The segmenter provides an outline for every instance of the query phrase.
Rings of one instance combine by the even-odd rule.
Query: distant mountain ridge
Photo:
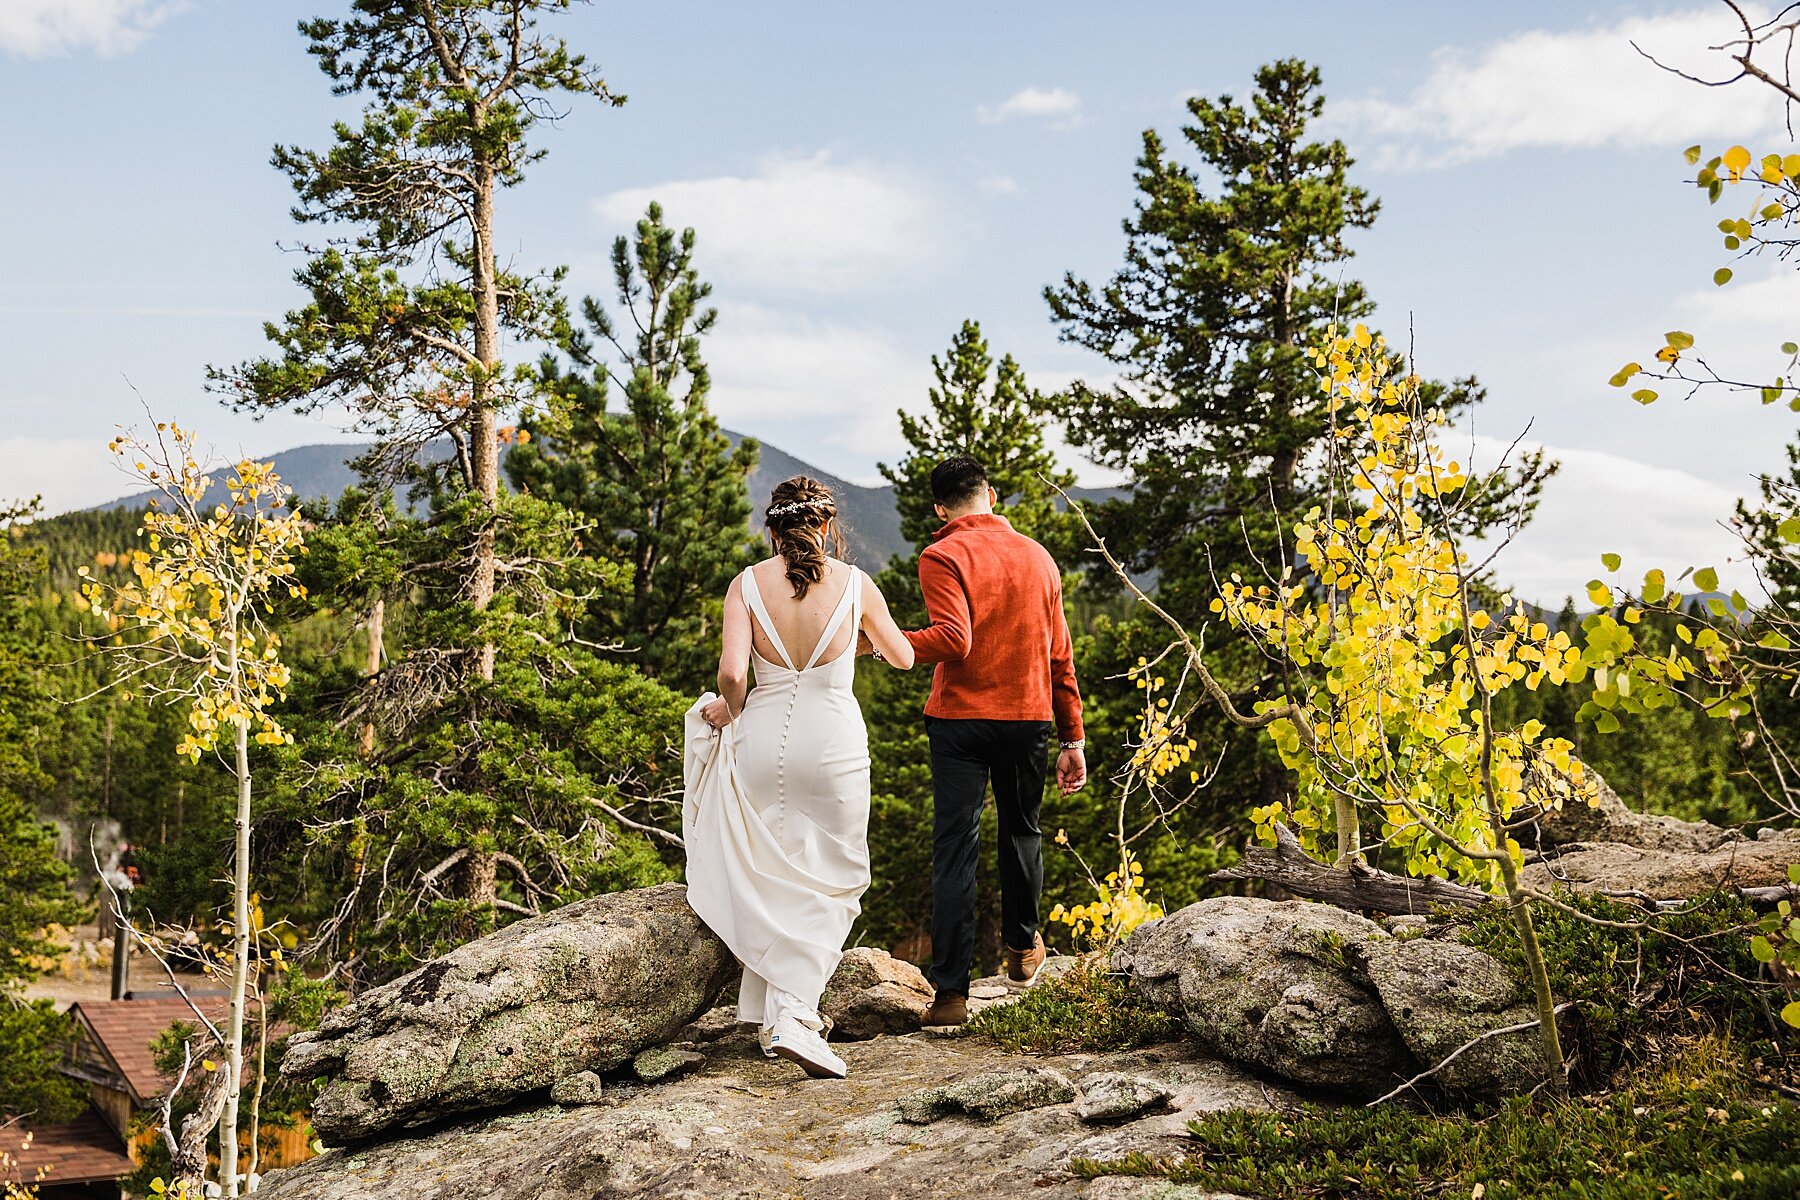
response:
[[[775,484],[802,473],[828,485],[837,496],[839,510],[854,561],[871,571],[884,567],[892,557],[908,555],[912,548],[902,535],[892,485],[874,487],[856,484],[808,463],[759,438],[759,463],[748,479],[753,526],[760,529],[762,511]],[[345,489],[361,482],[351,463],[368,449],[367,444],[323,443],[301,446],[258,458],[273,459],[279,474],[302,500],[324,497],[335,500]],[[142,492],[91,507],[93,511],[144,507],[155,493]],[[1071,489],[1075,498],[1095,502],[1121,493],[1117,488]],[[448,454],[448,448],[432,445],[421,452],[433,459]],[[209,504],[225,496],[222,481],[213,484],[218,496],[208,495]],[[735,447],[746,435],[727,430],[725,434]]]

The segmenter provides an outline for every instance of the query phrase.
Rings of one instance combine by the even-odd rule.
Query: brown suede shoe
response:
[[[1028,950],[1018,950],[1008,947],[1005,951],[1007,974],[1010,979],[1016,982],[1028,982],[1032,980],[1046,959],[1046,950],[1041,934],[1035,935],[1034,946]]]
[[[960,1026],[966,1023],[968,1019],[967,997],[959,993],[939,990],[936,994],[934,1001],[923,1017],[921,1024],[925,1027],[941,1027]]]

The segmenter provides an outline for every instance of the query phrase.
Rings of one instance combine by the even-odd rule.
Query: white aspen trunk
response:
[[[225,1104],[220,1126],[220,1174],[225,1197],[231,1198],[239,1196],[238,1125],[239,1100],[244,1060],[244,1012],[249,966],[250,932],[249,897],[249,860],[251,817],[251,778],[248,757],[248,722],[236,722],[235,743],[235,764],[238,786],[233,873],[233,942],[231,995],[225,1046],[227,1079]],[[234,646],[231,669],[236,670],[236,651]]]

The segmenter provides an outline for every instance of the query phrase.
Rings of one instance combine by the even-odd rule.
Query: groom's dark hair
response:
[[[934,468],[930,479],[934,502],[947,508],[955,508],[969,501],[990,485],[985,467],[976,459],[967,455],[956,455],[942,461]]]

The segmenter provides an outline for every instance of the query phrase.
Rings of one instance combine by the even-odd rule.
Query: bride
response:
[[[914,650],[890,615],[882,594],[864,572],[825,552],[839,544],[833,493],[818,481],[800,475],[775,486],[764,520],[776,553],[735,578],[725,598],[718,696],[708,692],[688,713],[684,820],[690,905],[744,964],[737,1019],[759,1025],[764,1053],[789,1059],[815,1077],[845,1077],[846,1065],[828,1046],[818,1005],[870,881],[867,830],[870,796],[867,732],[853,689],[858,631],[866,633],[879,658],[902,671],[913,666]],[[748,666],[755,661],[754,687],[749,686]]]

